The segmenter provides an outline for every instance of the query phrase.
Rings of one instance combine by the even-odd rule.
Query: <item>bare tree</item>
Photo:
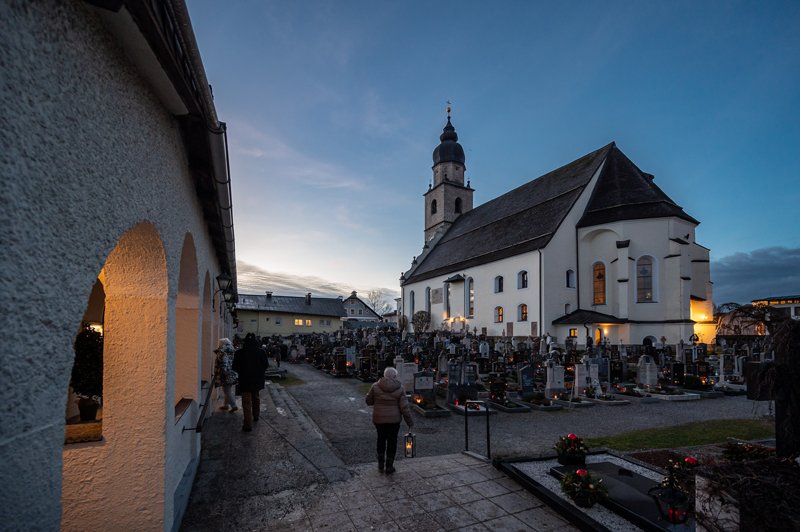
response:
[[[366,298],[367,303],[377,314],[382,315],[390,310],[390,306],[382,289],[375,289],[368,292]]]
[[[431,318],[430,314],[426,311],[422,310],[413,314],[412,320],[412,324],[414,329],[414,333],[416,334],[425,332],[430,326]]]

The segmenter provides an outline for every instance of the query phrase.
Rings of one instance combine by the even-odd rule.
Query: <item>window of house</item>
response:
[[[571,304],[567,303],[564,307],[564,314],[566,315],[570,314],[571,310]]]
[[[575,288],[576,286],[576,278],[575,271],[571,269],[570,269],[566,271],[566,287],[571,288]]]
[[[637,302],[653,302],[653,261],[651,257],[644,256],[639,258],[636,264],[637,286]]]
[[[503,292],[503,277],[501,276],[496,276],[494,282],[494,291],[495,293],[499,293]]]
[[[280,317],[276,317],[275,319],[275,323],[276,325],[280,325],[282,323],[282,319]]]
[[[436,214],[437,212],[437,202],[434,198],[431,203],[431,214]]]
[[[577,338],[577,328],[570,328],[569,331],[569,337],[573,338]]]
[[[303,324],[303,320],[301,319],[294,319],[294,325],[297,326],[302,326]]]
[[[606,283],[605,264],[598,262],[593,265],[593,305],[606,305]]]
[[[321,326],[325,326],[325,321],[324,319],[320,319],[319,321],[319,325]]]
[[[528,287],[528,272],[526,271],[520,271],[518,274],[517,279],[518,283],[518,289],[523,289]]]
[[[793,307],[793,315],[796,316],[800,316],[800,307]]]
[[[473,278],[469,278],[467,284],[467,302],[468,316],[474,316],[475,296],[474,282]]]
[[[307,327],[311,327],[312,325],[312,320],[308,319],[306,320],[305,321],[305,326]]]
[[[350,314],[353,315],[355,315],[355,309],[353,308],[350,309]]]
[[[497,306],[499,307],[495,307],[494,314],[494,319],[495,323],[502,323],[503,321],[503,307]]]
[[[462,202],[461,198],[456,198],[455,203],[455,213],[461,213],[462,211]]]
[[[363,309],[358,309],[358,315],[363,315]]]
[[[518,321],[527,321],[528,319],[528,308],[526,304],[520,304],[518,307]]]

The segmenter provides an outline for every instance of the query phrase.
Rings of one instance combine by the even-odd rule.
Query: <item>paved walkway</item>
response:
[[[410,531],[463,530],[524,531],[575,530],[566,521],[491,465],[470,456],[459,454],[410,459],[398,458],[394,475],[380,474],[376,462],[347,466],[334,452],[321,431],[286,390],[278,384],[270,384],[262,393],[261,419],[250,434],[241,432],[241,410],[232,414],[217,410],[204,425],[201,460],[182,527],[183,531],[228,530],[406,530]]]

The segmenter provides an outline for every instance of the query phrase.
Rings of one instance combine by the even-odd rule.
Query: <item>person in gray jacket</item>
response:
[[[377,447],[378,469],[390,474],[396,471],[393,465],[397,448],[397,440],[401,419],[404,419],[410,430],[413,426],[413,420],[408,402],[402,385],[397,378],[397,370],[393,367],[387,367],[382,378],[372,385],[366,397],[366,404],[373,407],[373,422],[377,431]]]

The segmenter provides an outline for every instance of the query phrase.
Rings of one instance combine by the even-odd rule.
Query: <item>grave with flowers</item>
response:
[[[498,468],[528,489],[579,528],[595,530],[625,530],[638,529],[658,531],[694,530],[694,470],[698,463],[694,457],[682,457],[673,461],[664,472],[641,462],[633,461],[609,451],[591,451],[577,434],[571,433],[555,441],[556,457],[502,461],[497,464]]]

